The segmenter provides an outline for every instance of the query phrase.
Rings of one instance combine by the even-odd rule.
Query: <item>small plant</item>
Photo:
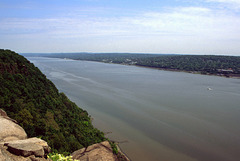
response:
[[[84,123],[84,125],[88,126],[89,124],[89,122],[87,121],[82,122]]]
[[[113,141],[109,141],[110,144],[113,152],[114,154],[118,154],[118,150],[117,146]]]
[[[79,160],[72,159],[72,156],[65,156],[62,154],[54,153],[50,153],[48,156],[48,158],[52,160],[53,161],[81,161]]]

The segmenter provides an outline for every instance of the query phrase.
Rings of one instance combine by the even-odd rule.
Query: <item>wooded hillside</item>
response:
[[[41,71],[26,59],[18,54],[9,50],[4,50],[0,49],[0,107],[4,109],[10,117],[18,121],[18,122],[26,131],[29,137],[37,136],[47,141],[52,149],[59,152],[72,152],[83,147],[105,140],[104,134],[92,126],[91,119],[86,111],[80,108],[66,97],[64,93],[59,93],[54,84],[49,80],[46,77]]]

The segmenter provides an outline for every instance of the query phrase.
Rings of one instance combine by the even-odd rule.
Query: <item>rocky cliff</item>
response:
[[[8,117],[6,113],[2,110],[0,108],[0,160],[3,161],[46,161],[47,159],[47,155],[50,151],[50,147],[48,145],[45,141],[38,138],[27,138],[27,135],[23,128],[16,124],[16,121]]]
[[[46,157],[51,151],[46,141],[35,137],[31,138],[28,138],[26,132],[22,127],[18,125],[16,121],[8,117],[4,110],[0,109],[0,161],[44,161],[51,160]],[[111,146],[108,141],[105,141],[100,143],[92,145],[86,148],[83,148],[72,153],[71,155],[73,159],[84,161],[118,161],[122,160],[125,161],[129,161],[120,151],[118,155],[113,154]]]

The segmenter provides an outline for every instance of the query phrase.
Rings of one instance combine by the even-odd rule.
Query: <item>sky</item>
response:
[[[240,0],[137,0],[0,0],[0,48],[5,49],[10,49],[19,53],[40,53],[85,52],[109,52],[146,53],[186,54],[200,55],[204,55],[208,54],[215,55],[233,55],[240,56]]]

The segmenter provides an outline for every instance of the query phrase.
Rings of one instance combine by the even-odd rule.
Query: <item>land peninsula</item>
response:
[[[142,67],[146,67],[164,70],[175,71],[182,71],[192,73],[221,76],[228,77],[235,77],[240,78],[240,56],[235,56],[201,55],[187,55],[165,54],[146,54],[116,53],[54,53],[50,54],[38,54],[36,55],[41,56],[55,58],[59,58],[79,60],[92,61],[128,65],[133,65]],[[33,56],[33,54],[25,54],[29,56]]]

